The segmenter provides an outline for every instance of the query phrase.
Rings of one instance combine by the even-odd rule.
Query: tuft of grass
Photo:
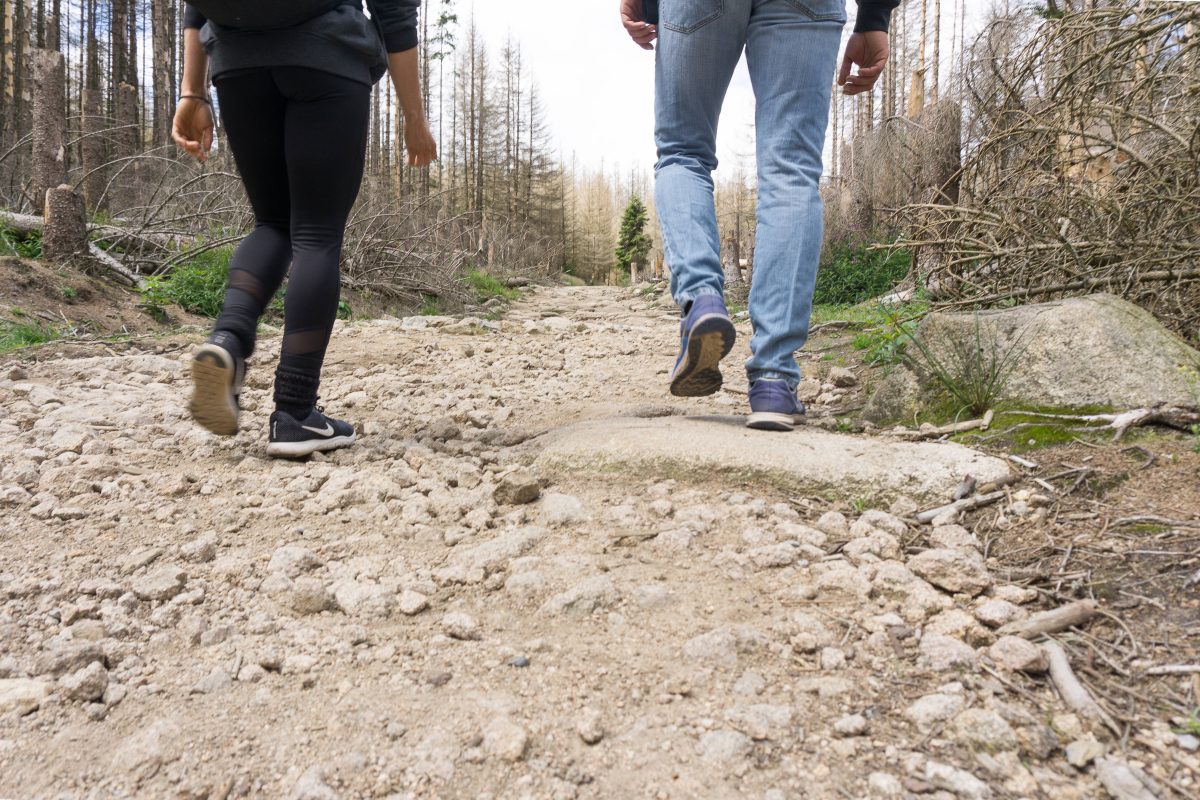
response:
[[[902,357],[907,366],[919,373],[930,375],[964,412],[980,415],[993,408],[1004,391],[1025,350],[1020,338],[1005,348],[993,337],[984,337],[978,314],[974,318],[974,338],[952,341],[944,358],[937,356],[913,331],[905,334],[909,342],[920,352],[916,358],[906,352]]]
[[[418,313],[423,316],[442,316],[441,299],[433,295],[423,295],[423,303]]]
[[[519,291],[509,288],[500,280],[494,276],[481,270],[476,269],[466,274],[466,282],[473,292],[478,303],[482,303],[497,297],[509,300],[520,298]]]
[[[37,323],[13,322],[0,322],[0,354],[5,354],[28,346],[46,343],[59,338],[59,332],[51,326],[42,325]]]
[[[60,295],[67,300],[72,300],[78,297],[78,292],[72,287],[68,285],[60,285],[59,288]]]
[[[25,234],[6,228],[0,228],[0,253],[23,258],[32,259],[40,258],[42,254],[42,232],[35,231]]]
[[[875,248],[861,245],[834,244],[827,249],[817,275],[814,304],[854,305],[887,293],[908,275],[912,265],[912,254],[910,250],[898,247]]]
[[[219,248],[197,252],[174,268],[169,275],[150,279],[142,292],[141,306],[157,319],[161,319],[167,305],[173,303],[191,313],[214,318],[221,312],[230,263],[233,253],[233,248]]]

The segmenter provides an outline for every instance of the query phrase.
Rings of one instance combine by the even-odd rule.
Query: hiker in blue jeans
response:
[[[819,190],[834,71],[847,14],[844,0],[620,0],[622,23],[634,42],[649,51],[656,39],[656,200],[671,277],[671,293],[682,310],[681,351],[672,374],[670,391],[679,397],[715,394],[723,384],[718,362],[730,353],[737,335],[723,300],[724,280],[711,172],[717,167],[716,140],[720,109],[737,63],[745,51],[756,101],[758,200],[754,279],[748,305],[754,328],[747,365],[751,428],[789,431],[804,411],[795,394],[801,375],[793,354],[806,342],[823,231],[823,208]],[[870,90],[882,72],[888,58],[888,22],[899,0],[858,0],[858,18],[836,78],[846,95]]]

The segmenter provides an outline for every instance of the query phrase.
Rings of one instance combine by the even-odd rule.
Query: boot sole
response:
[[[192,359],[193,393],[189,408],[192,418],[204,428],[217,435],[232,436],[238,433],[239,412],[235,398],[236,365],[230,353],[221,347],[205,343],[199,349]]]
[[[736,330],[730,318],[717,314],[702,317],[694,326],[689,336],[683,364],[672,378],[670,389],[672,395],[682,397],[694,397],[712,395],[721,388],[723,380],[718,363],[730,353],[736,340]]]
[[[773,412],[753,412],[748,417],[746,426],[751,429],[768,431],[785,432],[793,431],[796,424],[803,418],[799,415],[786,414]]]
[[[317,452],[331,451],[352,445],[356,442],[356,433],[348,436],[298,442],[272,442],[268,444],[267,453],[270,457],[281,458],[302,458]]]

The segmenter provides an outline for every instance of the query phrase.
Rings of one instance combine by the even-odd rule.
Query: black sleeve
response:
[[[203,27],[206,22],[206,18],[189,3],[185,3],[184,28],[194,28],[198,29]]]
[[[901,0],[857,0],[858,10],[854,31],[859,32],[880,31],[887,32],[892,11],[899,6]]]
[[[366,0],[372,16],[378,20],[382,31],[386,48],[389,53],[399,53],[416,47],[418,43],[417,25],[420,0]]]

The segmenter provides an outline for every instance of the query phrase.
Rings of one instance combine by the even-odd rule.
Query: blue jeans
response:
[[[823,231],[823,207],[819,191],[823,149],[842,28],[846,21],[845,0],[661,0],[656,66],[656,205],[661,223],[673,297],[682,307],[700,294],[723,294],[724,282],[711,172],[717,168],[716,139],[719,115],[734,70],[744,49],[756,100],[756,150],[758,174],[757,228],[750,310],[754,330],[746,370],[751,381],[761,378],[785,379],[794,388],[801,376],[793,354],[806,342]]]

